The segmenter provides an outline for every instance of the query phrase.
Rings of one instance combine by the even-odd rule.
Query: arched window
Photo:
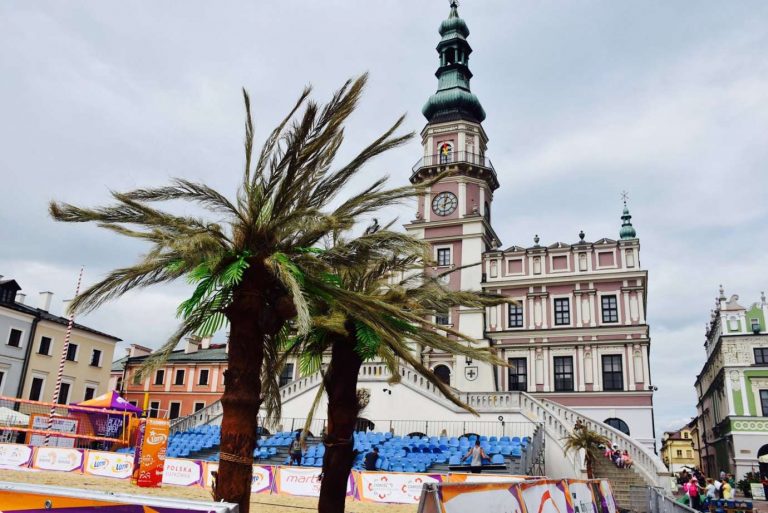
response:
[[[450,381],[451,373],[450,369],[445,365],[438,365],[432,370],[435,374],[441,381],[447,385],[450,385]]]
[[[622,420],[618,418],[609,418],[604,421],[604,423],[622,432],[627,435],[630,435],[630,431],[628,425]]]
[[[439,162],[442,164],[449,163],[453,161],[453,146],[451,142],[442,142],[438,147]]]

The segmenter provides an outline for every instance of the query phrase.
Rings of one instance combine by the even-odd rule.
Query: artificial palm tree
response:
[[[564,438],[564,453],[577,452],[584,449],[585,457],[585,461],[588,478],[593,480],[594,476],[594,463],[600,455],[599,445],[608,446],[611,444],[610,440],[594,431],[590,430],[583,424],[577,423],[572,432],[568,436]]]
[[[447,327],[429,322],[435,312],[459,306],[478,307],[498,304],[503,301],[502,297],[463,291],[451,291],[441,283],[441,276],[432,275],[424,266],[428,263],[428,244],[405,235],[384,229],[347,242],[339,240],[321,257],[335,264],[337,282],[342,289],[363,299],[357,309],[348,309],[349,302],[320,301],[315,307],[312,330],[305,335],[293,338],[283,352],[281,361],[298,354],[301,373],[324,372],[323,379],[313,410],[324,390],[328,397],[326,434],[323,441],[326,447],[318,511],[322,513],[339,513],[344,511],[347,479],[354,462],[353,437],[361,407],[357,386],[359,372],[364,360],[379,359],[389,367],[392,383],[399,381],[401,362],[409,365],[437,387],[449,400],[470,411],[474,411],[459,399],[454,392],[421,362],[418,351],[428,348],[500,364],[489,351],[475,347],[475,341]],[[331,356],[326,372],[321,369],[322,356],[329,351]],[[360,265],[352,265],[344,260],[351,258]]]
[[[184,322],[150,362],[158,365],[186,334],[210,334],[229,322],[229,361],[224,395],[219,479],[214,498],[239,504],[241,513],[249,510],[251,475],[258,415],[262,402],[262,368],[273,373],[277,336],[289,323],[297,335],[308,334],[311,324],[309,303],[315,294],[347,311],[358,309],[363,302],[370,313],[379,304],[339,288],[333,278],[335,271],[314,249],[322,241],[352,228],[363,216],[418,193],[414,187],[384,189],[386,178],[375,180],[363,190],[332,209],[328,205],[370,159],[407,141],[413,134],[395,135],[403,118],[340,169],[330,170],[343,138],[343,124],[356,107],[366,81],[365,75],[342,86],[322,108],[308,98],[307,88],[291,110],[267,138],[259,154],[254,157],[254,139],[249,97],[245,91],[245,164],[242,180],[233,199],[204,184],[176,178],[169,186],[112,194],[116,205],[88,209],[52,201],[49,212],[57,221],[93,223],[122,235],[140,239],[152,244],[147,254],[136,264],[115,270],[73,300],[71,310],[85,313],[132,290],[185,277],[197,285],[192,296],[179,307]],[[211,219],[177,215],[152,207],[152,203],[175,200],[194,202],[215,215]],[[355,255],[346,255],[347,263],[354,263]]]

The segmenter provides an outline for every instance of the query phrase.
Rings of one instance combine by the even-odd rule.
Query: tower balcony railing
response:
[[[457,152],[452,152],[448,154],[437,154],[425,156],[418,160],[411,170],[414,174],[421,169],[431,167],[466,163],[489,170],[495,178],[496,173],[490,159],[480,154],[462,151]]]

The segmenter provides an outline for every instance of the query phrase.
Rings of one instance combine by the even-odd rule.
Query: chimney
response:
[[[25,302],[26,296],[27,295],[21,292],[18,292],[16,296],[16,302],[20,304],[24,304]]]
[[[68,309],[70,304],[72,301],[72,299],[62,300],[62,316],[65,317],[69,317]]]
[[[212,337],[208,336],[210,337],[206,337],[202,338],[200,345],[201,350],[202,349],[209,349],[211,344],[211,341]]]
[[[185,354],[197,353],[200,343],[200,338],[194,335],[187,338],[184,350]]]
[[[39,293],[40,298],[39,309],[47,312],[50,310],[51,300],[52,302],[53,293],[49,291]]]
[[[131,344],[129,350],[129,357],[145,356],[151,354],[151,349],[141,346],[137,344]]]

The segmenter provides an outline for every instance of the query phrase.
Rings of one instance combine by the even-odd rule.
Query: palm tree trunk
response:
[[[290,312],[280,312],[280,305],[284,303],[284,294],[279,287],[274,287],[274,280],[265,268],[253,265],[245,271],[241,284],[235,292],[232,303],[225,312],[230,324],[230,332],[228,344],[228,367],[225,373],[225,390],[221,399],[223,410],[221,433],[220,458],[217,483],[214,495],[215,500],[239,504],[240,513],[249,513],[252,474],[253,453],[256,443],[259,411],[261,404],[261,375],[266,337],[276,334],[282,326]]]
[[[323,462],[323,475],[318,506],[318,513],[343,513],[345,506],[347,481],[354,462],[353,437],[360,408],[357,395],[358,374],[363,361],[355,350],[356,340],[354,336],[339,339],[333,343],[331,363],[325,380],[326,392],[328,396],[328,425],[324,441],[326,450]],[[354,334],[354,326],[348,326],[350,332]]]

